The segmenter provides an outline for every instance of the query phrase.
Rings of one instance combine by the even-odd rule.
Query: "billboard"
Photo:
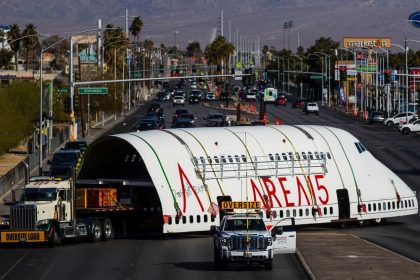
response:
[[[389,37],[343,37],[343,47],[346,48],[391,48],[391,38]]]

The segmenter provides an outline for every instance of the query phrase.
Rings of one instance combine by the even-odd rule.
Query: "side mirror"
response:
[[[273,237],[277,235],[282,235],[283,233],[283,228],[282,226],[279,226],[275,227],[272,231],[272,235]]]
[[[210,232],[211,234],[215,234],[217,230],[217,226],[213,225],[210,227]]]

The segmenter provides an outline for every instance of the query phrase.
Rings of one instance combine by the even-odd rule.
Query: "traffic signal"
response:
[[[357,83],[361,83],[361,73],[358,72],[357,75]]]
[[[253,80],[252,77],[253,76],[252,69],[250,68],[244,70],[243,74],[248,74],[250,75],[242,76],[242,84],[245,86],[249,86],[253,84],[252,81]]]
[[[347,67],[345,66],[340,66],[339,71],[340,71],[339,75],[340,73],[340,81],[347,81]]]
[[[71,112],[70,103],[70,97],[65,97],[64,102],[64,111],[67,115],[68,114]]]
[[[389,84],[391,81],[391,71],[390,69],[386,69],[384,73],[384,80],[385,84]]]

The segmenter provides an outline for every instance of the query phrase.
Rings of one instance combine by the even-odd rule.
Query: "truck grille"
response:
[[[32,205],[18,205],[20,206],[15,206],[11,207],[10,212],[10,226],[11,230],[34,230],[36,225],[37,217],[37,211],[36,206]]]
[[[246,250],[247,248],[247,239],[245,235],[235,235],[230,238],[230,244],[229,244],[233,251],[234,250]],[[250,244],[249,249],[252,250],[265,250],[267,247],[267,242],[266,242],[264,237],[262,236],[249,236],[249,240]]]

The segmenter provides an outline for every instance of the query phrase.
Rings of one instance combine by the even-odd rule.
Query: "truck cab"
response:
[[[248,264],[259,264],[264,265],[267,270],[272,270],[274,255],[277,254],[294,253],[296,249],[296,233],[294,225],[294,218],[281,220],[272,228],[268,229],[259,214],[251,213],[237,214],[225,215],[221,222],[220,227],[212,226],[210,230],[213,235],[214,245],[214,259],[216,267],[223,268],[227,268],[228,264],[232,262],[242,262]]]

